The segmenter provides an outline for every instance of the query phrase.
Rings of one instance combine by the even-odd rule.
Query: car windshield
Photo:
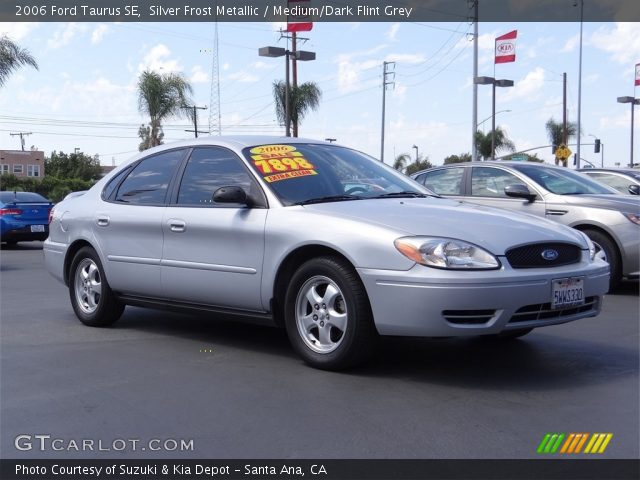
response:
[[[552,193],[562,195],[599,194],[619,194],[616,190],[592,180],[585,175],[568,170],[559,168],[548,168],[539,166],[525,165],[519,165],[512,168],[526,175],[541,186]]]
[[[318,203],[379,198],[428,196],[430,192],[415,182],[382,163],[371,158],[362,153],[344,147],[319,144],[280,144],[248,147],[243,152],[250,164],[261,175],[281,201],[286,205]]]

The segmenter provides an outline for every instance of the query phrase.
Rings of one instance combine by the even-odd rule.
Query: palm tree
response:
[[[565,143],[564,136],[564,132],[563,123],[557,122],[552,118],[550,118],[545,125],[548,137],[553,147],[553,151],[555,152],[556,147],[560,145]],[[577,124],[573,122],[568,122],[566,135],[567,141],[571,138],[575,136],[577,132]]]
[[[408,176],[412,175],[414,173],[433,167],[428,157],[419,155],[417,160],[407,166],[404,173]]]
[[[399,155],[395,158],[393,165],[392,164],[393,168],[401,172],[405,169],[407,165],[411,160],[410,154],[404,153]]]
[[[35,59],[26,49],[22,49],[5,35],[0,36],[0,87],[3,86],[10,74],[21,66],[28,65],[38,70],[38,65]]]
[[[297,138],[299,124],[309,110],[316,110],[319,104],[322,93],[319,87],[313,82],[306,82],[296,87],[290,85],[290,121],[293,127],[293,136]],[[278,121],[283,124],[286,122],[286,83],[283,81],[275,81],[273,84],[273,91]]]
[[[491,146],[492,142],[491,130],[486,134],[477,130],[475,138],[477,150],[484,160],[487,160],[492,158]],[[496,127],[495,134],[495,152],[504,151],[515,152],[515,145],[508,137],[505,131],[498,127]]]
[[[150,115],[149,127],[142,126],[139,130],[139,136],[143,139],[138,149],[142,150],[162,144],[163,133],[162,128],[162,122],[166,119],[173,116],[192,118],[192,109],[183,108],[193,101],[189,97],[193,90],[190,84],[182,75],[175,73],[161,74],[145,70],[141,75],[138,82],[138,96],[139,112]]]

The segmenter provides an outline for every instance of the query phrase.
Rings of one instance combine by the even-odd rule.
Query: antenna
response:
[[[222,134],[221,127],[220,89],[219,62],[218,31],[217,13],[216,15],[216,20],[214,23],[214,43],[212,55],[211,87],[210,98],[209,123],[209,132],[213,135],[216,131],[218,136]],[[214,7],[217,12],[217,2],[215,2]]]

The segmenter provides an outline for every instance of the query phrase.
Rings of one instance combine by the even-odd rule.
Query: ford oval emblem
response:
[[[548,261],[552,261],[557,259],[559,255],[559,254],[556,250],[552,249],[544,249],[541,254],[542,258]]]

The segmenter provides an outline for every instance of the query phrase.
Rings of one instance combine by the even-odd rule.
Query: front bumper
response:
[[[493,334],[509,330],[539,327],[568,322],[582,318],[595,316],[600,312],[603,295],[607,292],[609,284],[609,266],[604,262],[589,263],[583,259],[581,263],[561,267],[532,269],[513,269],[504,261],[502,269],[490,271],[462,271],[440,270],[417,265],[408,271],[394,271],[359,268],[358,271],[369,296],[377,330],[381,335],[424,336],[459,336]],[[570,277],[582,277],[586,306],[554,310],[550,308],[553,280]]]

